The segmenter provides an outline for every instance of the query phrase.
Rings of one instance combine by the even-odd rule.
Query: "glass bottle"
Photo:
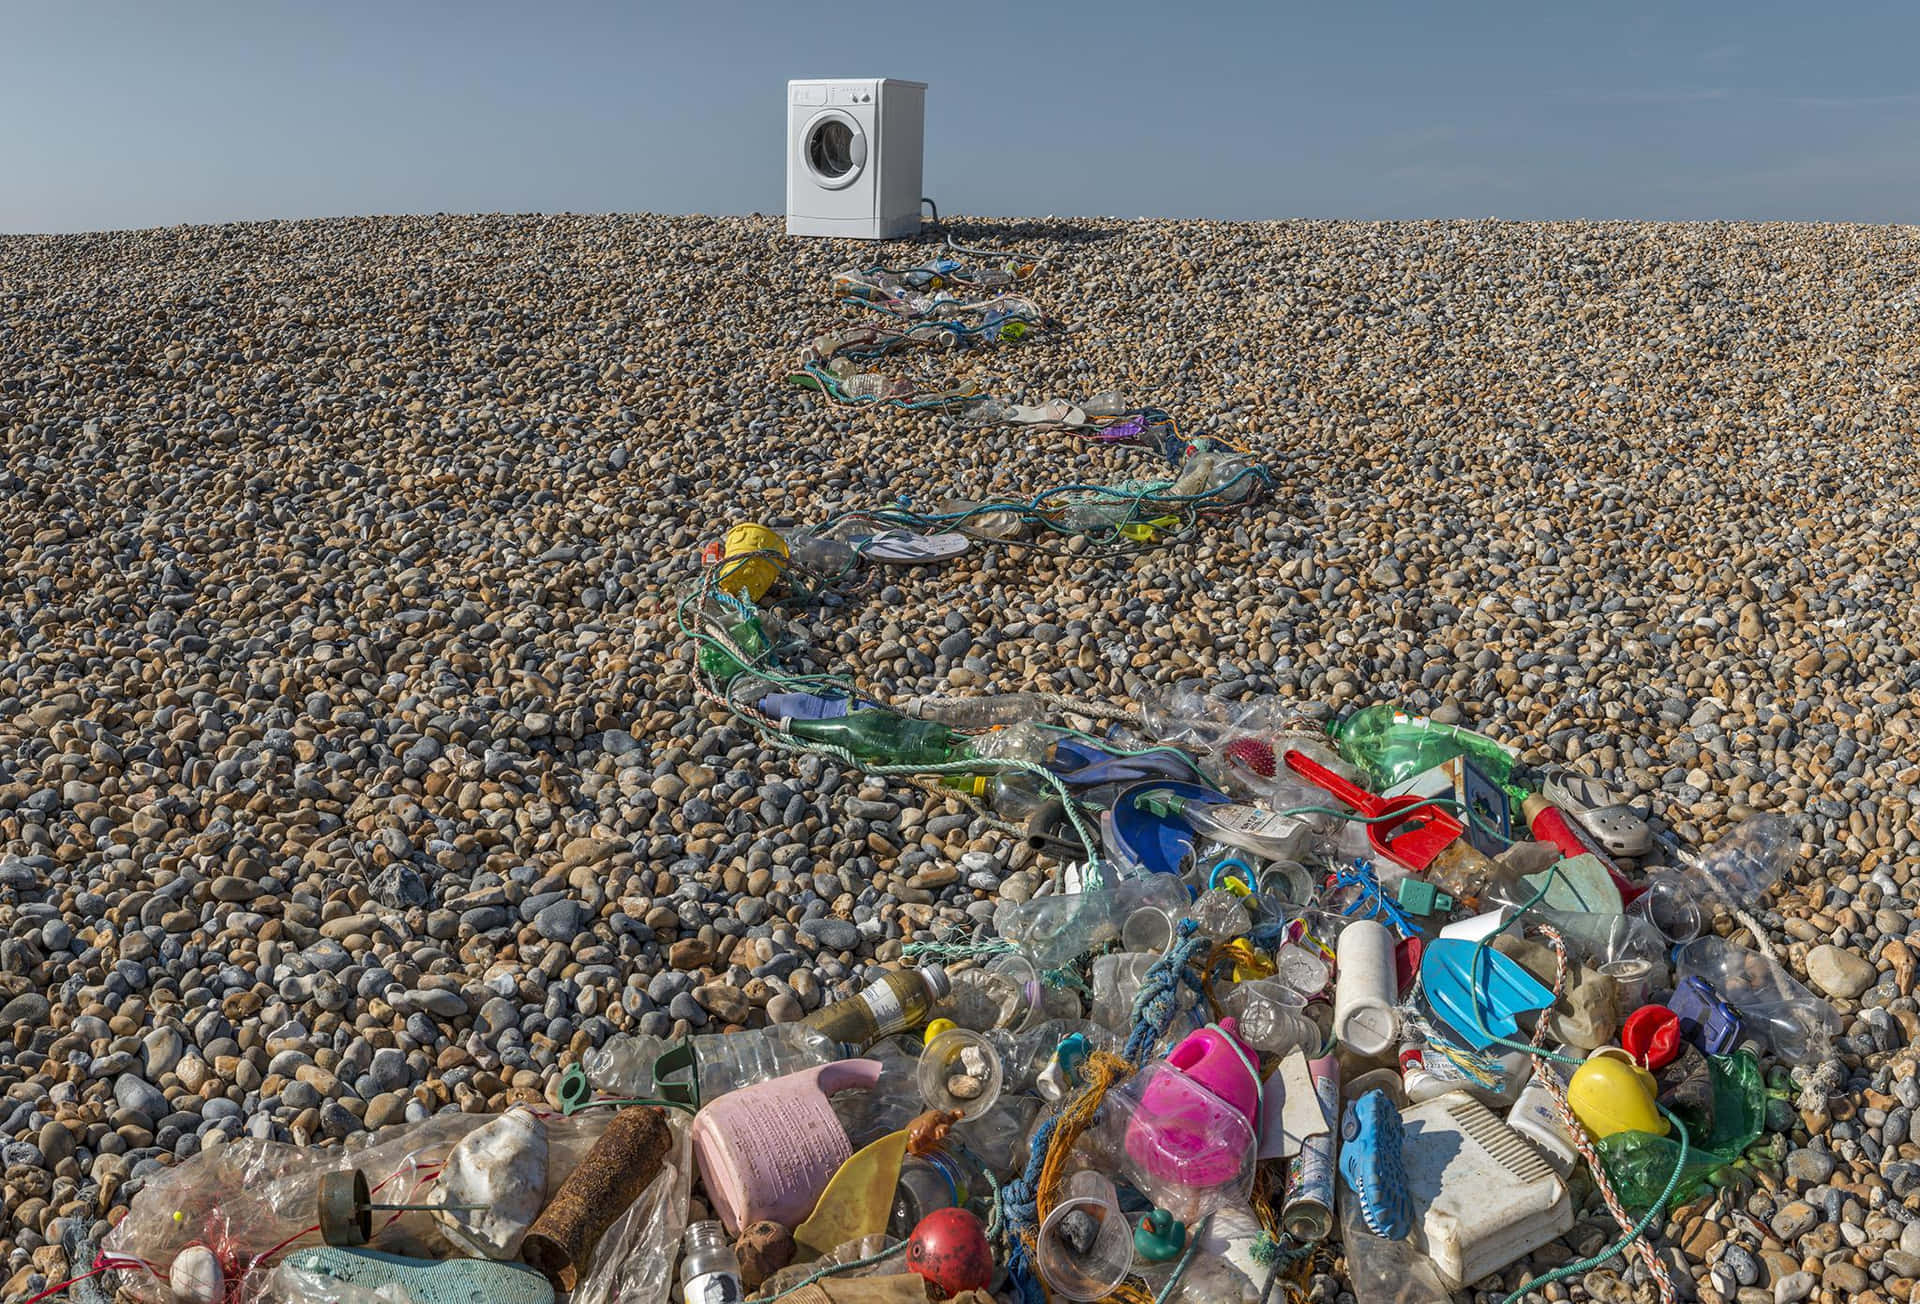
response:
[[[721,1222],[709,1220],[691,1223],[685,1232],[681,1270],[683,1304],[740,1304],[746,1297],[738,1258],[726,1238]]]
[[[785,731],[794,736],[843,748],[861,760],[876,764],[925,765],[942,764],[956,758],[961,744],[951,729],[939,722],[914,720],[884,709],[854,711],[836,719],[788,721]]]
[[[853,996],[827,1004],[801,1020],[801,1025],[825,1035],[830,1040],[864,1048],[883,1037],[918,1026],[927,1020],[935,1004],[951,990],[946,970],[934,965],[915,969],[895,969]]]

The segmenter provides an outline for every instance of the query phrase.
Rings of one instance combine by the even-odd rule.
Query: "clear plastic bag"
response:
[[[103,1239],[101,1250],[109,1258],[140,1262],[146,1270],[122,1270],[114,1282],[128,1297],[151,1304],[172,1304],[165,1274],[175,1255],[192,1244],[207,1245],[225,1263],[251,1263],[262,1255],[321,1243],[317,1220],[319,1183],[325,1174],[354,1168],[365,1175],[377,1201],[385,1203],[427,1203],[439,1172],[458,1141],[500,1115],[450,1113],[401,1129],[386,1129],[358,1148],[314,1148],[245,1137],[203,1152],[151,1178],[134,1199],[126,1217]],[[610,1111],[594,1110],[571,1117],[543,1113],[549,1143],[546,1198],[550,1199],[607,1125]],[[378,1214],[368,1249],[415,1257],[445,1257],[454,1253],[428,1211]],[[228,1285],[227,1304],[254,1304],[266,1295],[274,1263],[258,1264]]]
[[[605,1233],[576,1289],[571,1293],[570,1304],[646,1304],[668,1298],[672,1270],[687,1223],[692,1180],[689,1115],[669,1110],[668,1119],[675,1141],[666,1166],[635,1202]]]

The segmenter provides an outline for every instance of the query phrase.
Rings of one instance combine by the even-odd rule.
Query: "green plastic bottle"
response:
[[[943,723],[915,720],[890,711],[871,709],[854,711],[838,718],[817,720],[789,720],[785,730],[795,737],[842,747],[863,761],[879,764],[904,765],[936,765],[958,759],[964,741]]]
[[[746,666],[718,644],[702,644],[697,656],[697,662],[701,671],[717,683],[724,684],[745,671]],[[770,645],[757,616],[751,616],[728,625],[728,637],[756,663],[769,652]]]
[[[1389,787],[1458,756],[1467,755],[1489,779],[1513,791],[1518,760],[1490,739],[1466,729],[1434,722],[1428,717],[1407,714],[1390,705],[1376,705],[1359,710],[1334,726],[1333,736],[1343,756],[1366,771],[1378,788]]]

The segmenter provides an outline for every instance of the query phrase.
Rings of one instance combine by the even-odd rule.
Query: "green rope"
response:
[[[760,1304],[770,1304],[829,1276],[859,1268],[871,1266],[902,1252],[907,1248],[906,1242],[899,1242],[867,1257],[821,1269],[774,1295],[765,1298]]]

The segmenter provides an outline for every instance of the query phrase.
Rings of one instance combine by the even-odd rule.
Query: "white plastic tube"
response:
[[[1400,1023],[1392,936],[1386,927],[1374,920],[1359,920],[1348,924],[1339,936],[1336,951],[1337,976],[1335,990],[1333,1033],[1340,1043],[1363,1055],[1381,1055],[1397,1045]]]

